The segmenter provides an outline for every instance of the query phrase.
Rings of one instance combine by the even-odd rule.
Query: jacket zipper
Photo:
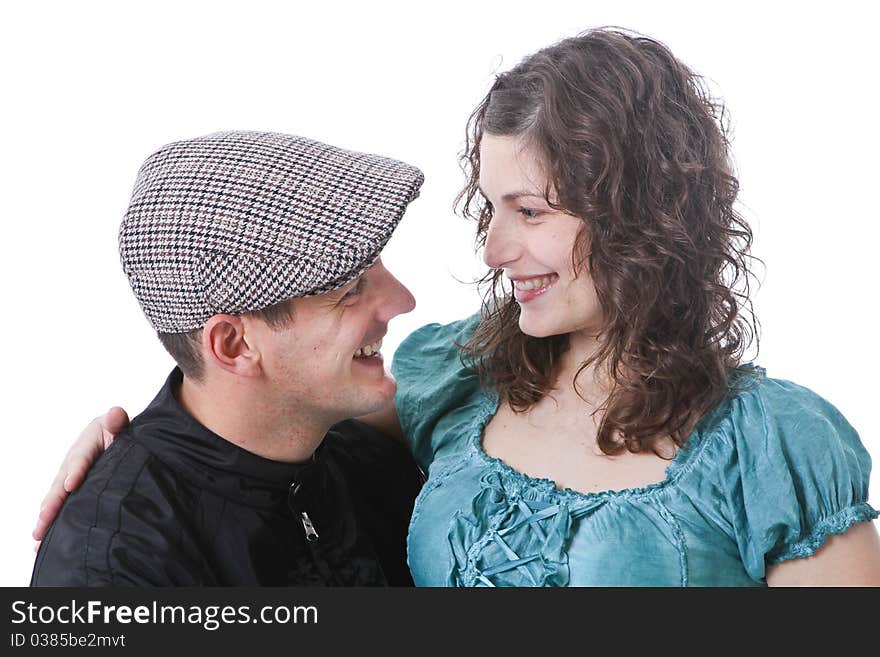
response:
[[[312,541],[318,540],[319,536],[311,520],[306,512],[302,510],[301,514],[301,519],[305,532],[307,540]]]

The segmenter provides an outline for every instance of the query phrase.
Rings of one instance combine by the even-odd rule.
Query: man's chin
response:
[[[389,374],[380,381],[370,384],[360,384],[356,393],[357,397],[357,412],[353,417],[371,414],[388,409],[393,403],[397,385],[394,379]]]

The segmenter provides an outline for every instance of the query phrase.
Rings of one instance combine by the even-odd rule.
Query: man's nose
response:
[[[502,269],[509,263],[517,259],[519,252],[518,241],[516,235],[516,228],[514,222],[504,214],[498,213],[491,218],[487,231],[483,254],[483,259],[486,265],[494,269]]]
[[[411,292],[397,279],[386,269],[383,266],[381,291],[382,297],[382,302],[379,307],[379,320],[385,322],[398,315],[410,312],[415,308],[416,304],[415,299]]]

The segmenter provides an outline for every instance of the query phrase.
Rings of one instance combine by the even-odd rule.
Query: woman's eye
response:
[[[541,211],[522,207],[517,211],[525,217],[531,219],[539,217],[542,213]]]

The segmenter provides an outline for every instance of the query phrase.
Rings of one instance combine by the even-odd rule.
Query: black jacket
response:
[[[405,447],[360,422],[346,420],[330,430],[310,463],[302,465],[267,460],[242,449],[210,432],[186,413],[173,396],[182,379],[176,368],[154,401],[127,428],[93,466],[81,487],[70,496],[40,546],[30,585],[36,586],[369,585],[413,585],[405,560],[405,539],[413,501],[424,479]]]

